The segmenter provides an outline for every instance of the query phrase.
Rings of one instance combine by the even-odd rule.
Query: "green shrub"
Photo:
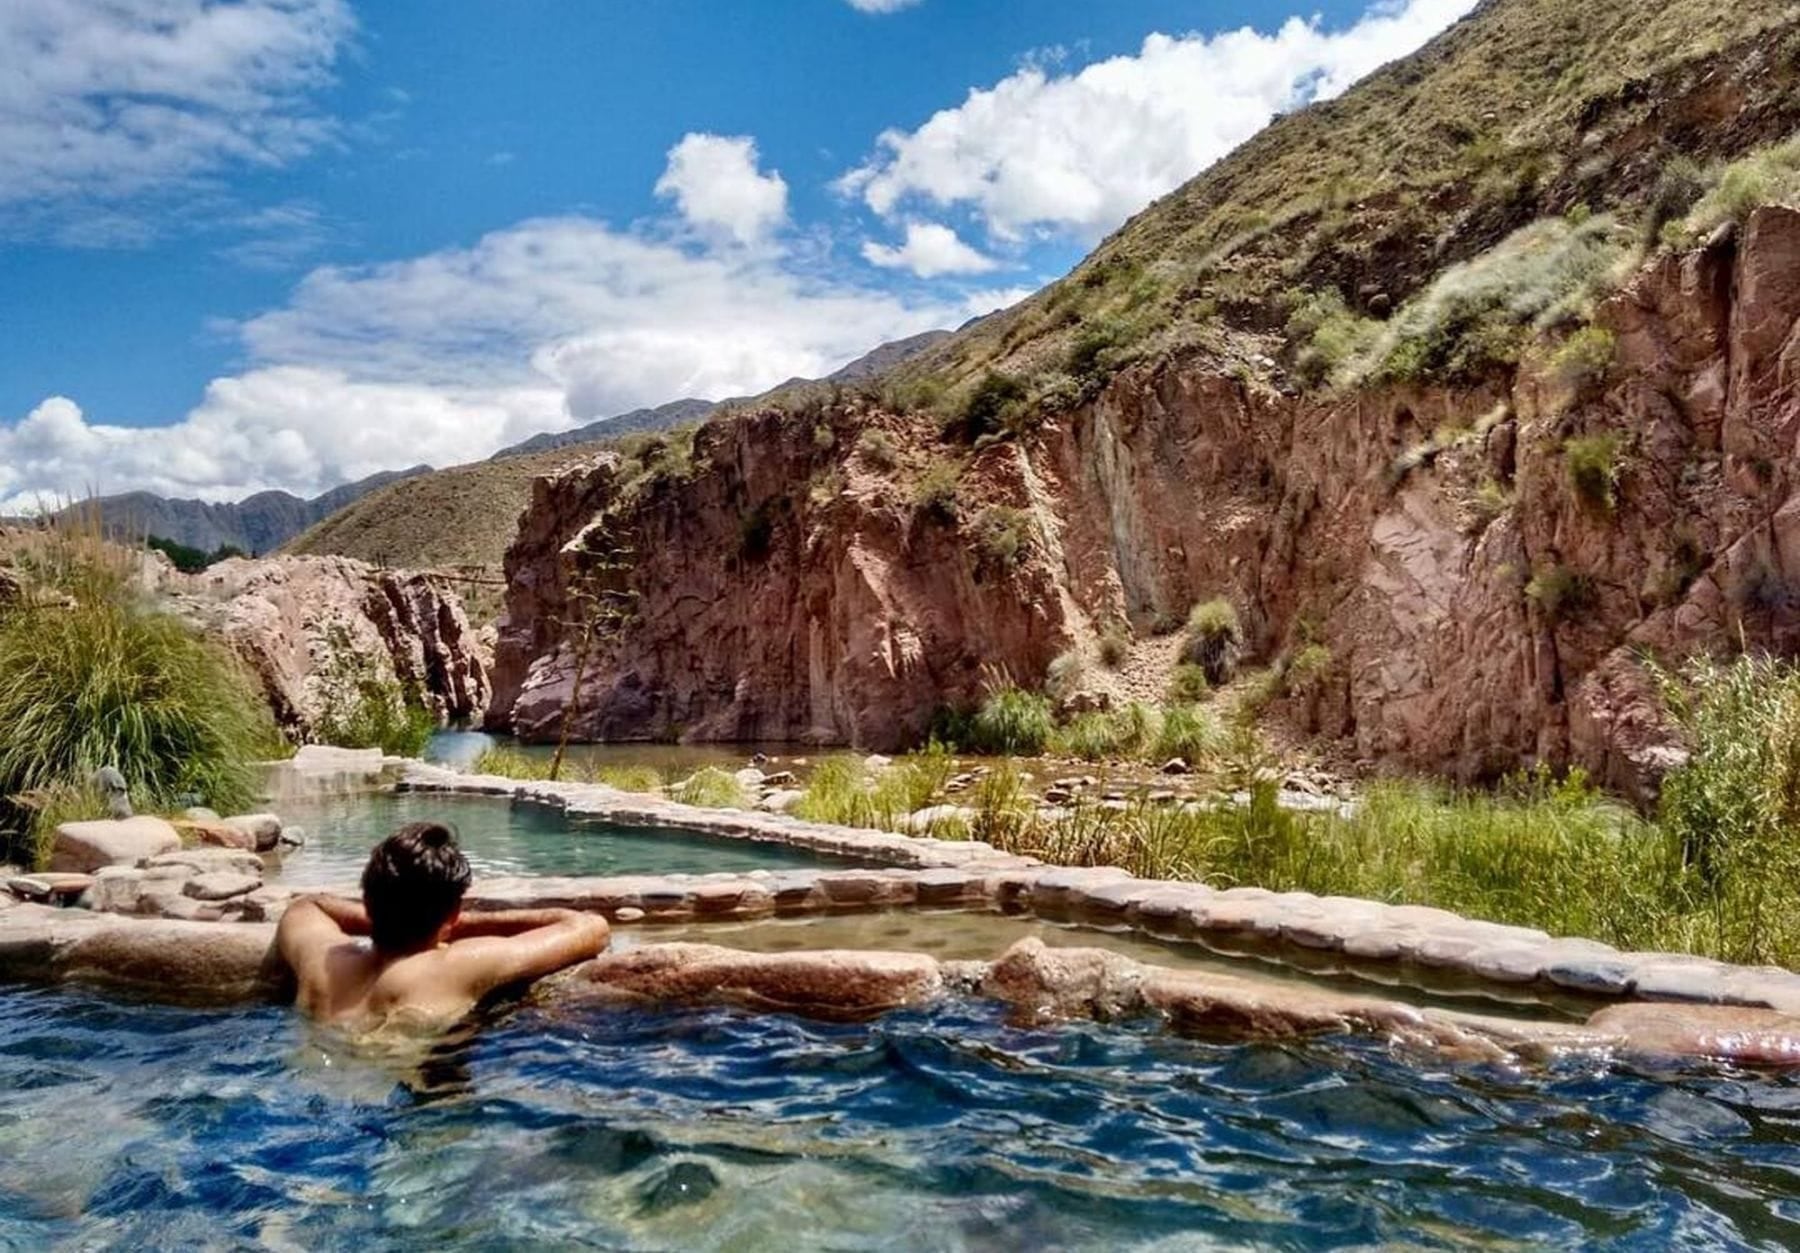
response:
[[[645,765],[598,765],[587,772],[589,780],[627,792],[645,794],[658,794],[662,792],[664,781],[661,771],[653,767]]]
[[[312,741],[347,748],[379,748],[390,756],[419,757],[438,723],[417,692],[410,689],[357,647],[344,627],[334,624],[325,632],[326,659],[317,672],[321,710],[311,733]]]
[[[1065,366],[1067,373],[1077,380],[1087,382],[1097,381],[1109,373],[1115,357],[1112,350],[1127,341],[1131,334],[1128,325],[1117,318],[1104,318],[1085,325],[1073,340],[1067,356]]]
[[[1286,330],[1294,358],[1295,372],[1305,386],[1316,387],[1332,382],[1353,367],[1380,334],[1380,323],[1354,314],[1334,287],[1322,291],[1302,293],[1292,300]]]
[[[1658,672],[1668,710],[1689,745],[1690,759],[1663,782],[1659,819],[1693,874],[1707,946],[1735,961],[1793,963],[1800,951],[1800,841],[1793,837],[1800,824],[1800,668],[1765,656],[1743,656],[1728,664],[1703,659],[1691,663],[1679,676]]]
[[[812,428],[812,441],[814,448],[820,451],[828,451],[835,447],[836,441],[835,433],[830,426],[824,423],[819,423]]]
[[[96,769],[110,765],[121,771],[140,810],[167,808],[183,795],[195,794],[220,811],[242,810],[253,800],[258,779],[253,763],[278,752],[278,736],[258,685],[234,656],[173,617],[138,606],[124,584],[93,573],[75,603],[17,610],[0,621],[0,827],[18,833],[13,855],[31,856],[36,822],[18,797],[70,795],[85,787]]]
[[[1126,754],[1120,735],[1121,728],[1110,713],[1094,711],[1079,714],[1057,730],[1052,746],[1055,753],[1088,761],[1114,760]]]
[[[1742,223],[1754,209],[1768,204],[1800,202],[1800,134],[1784,141],[1757,151],[1725,167],[1719,174],[1714,185],[1694,206],[1680,228],[1680,233],[1689,237],[1704,235],[1727,221]]]
[[[937,462],[928,468],[915,485],[913,500],[915,510],[922,516],[947,523],[954,522],[957,516],[960,485],[960,470],[953,463]]]
[[[1004,506],[989,506],[978,515],[974,523],[975,540],[982,559],[1002,569],[1011,570],[1021,562],[1029,550],[1031,521],[1027,511]]]
[[[1293,655],[1284,671],[1283,680],[1288,692],[1305,695],[1319,690],[1328,678],[1334,662],[1334,658],[1330,648],[1316,641],[1304,646]]]
[[[1525,594],[1538,605],[1548,621],[1553,624],[1575,618],[1595,604],[1596,594],[1590,577],[1561,564],[1550,564],[1540,568],[1526,585]]]
[[[1590,326],[1576,331],[1563,342],[1552,356],[1551,365],[1559,379],[1579,395],[1586,394],[1603,382],[1613,362],[1615,351],[1615,336],[1607,329]]]
[[[1224,750],[1227,738],[1217,718],[1210,710],[1192,703],[1176,703],[1164,708],[1158,732],[1151,746],[1150,756],[1159,762],[1178,757],[1192,765],[1201,765],[1212,761]]]
[[[859,454],[873,467],[883,470],[893,470],[900,462],[899,452],[891,436],[879,428],[867,428],[859,435],[856,447]]]
[[[1620,474],[1620,437],[1611,431],[1571,438],[1564,443],[1563,454],[1571,486],[1579,500],[1593,509],[1609,512],[1615,507]]]
[[[1186,662],[1176,665],[1172,673],[1166,698],[1171,705],[1185,705],[1194,704],[1207,699],[1211,692],[1211,686],[1207,679],[1204,667]]]
[[[1048,697],[1008,685],[995,692],[985,700],[973,719],[969,729],[969,747],[978,752],[1006,755],[1036,755],[1042,752],[1054,735],[1055,725]]]
[[[1479,533],[1511,508],[1512,496],[1498,481],[1490,477],[1484,477],[1470,496],[1463,502],[1470,518],[1466,530],[1471,534]]]
[[[1209,684],[1216,687],[1227,683],[1235,672],[1243,642],[1240,620],[1234,606],[1225,598],[1215,598],[1198,604],[1190,614],[1182,654],[1182,661],[1200,666]]]
[[[470,772],[481,775],[491,775],[520,780],[545,780],[549,778],[549,758],[526,754],[514,748],[496,745],[484,749],[470,765]]]
[[[1131,637],[1123,627],[1115,626],[1110,628],[1101,636],[1098,647],[1100,659],[1105,666],[1111,669],[1118,669],[1128,658],[1131,647]]]
[[[984,435],[1000,433],[1005,428],[1005,412],[1008,406],[1023,403],[1027,395],[1025,385],[1014,376],[990,370],[974,386],[958,415],[958,424],[963,439],[972,441]]]
[[[670,797],[680,803],[704,808],[723,809],[742,809],[750,807],[750,799],[744,787],[731,773],[716,767],[704,767],[670,788]]]
[[[1610,282],[1629,244],[1610,217],[1602,215],[1576,226],[1560,218],[1544,219],[1523,228],[1484,254],[1443,271],[1425,291],[1408,302],[1390,319],[1356,367],[1348,371],[1351,381],[1473,378],[1495,366],[1516,362],[1533,329],[1547,329],[1581,313]]]
[[[1643,233],[1646,243],[1655,244],[1662,238],[1665,227],[1684,218],[1707,189],[1705,177],[1699,166],[1690,157],[1678,155],[1668,162],[1660,172],[1647,204]]]
[[[839,470],[832,468],[815,474],[808,485],[808,502],[815,508],[826,508],[843,494],[845,487],[844,477]]]

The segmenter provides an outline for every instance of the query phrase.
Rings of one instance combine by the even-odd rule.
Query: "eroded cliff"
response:
[[[1180,618],[1197,598],[1226,594],[1241,610],[1257,657],[1272,662],[1310,643],[1330,658],[1318,681],[1274,711],[1370,760],[1476,778],[1532,761],[1585,763],[1616,787],[1637,790],[1668,752],[1641,657],[1800,644],[1800,501],[1794,493],[1800,302],[1800,212],[1766,207],[1699,249],[1661,256],[1600,305],[1593,322],[1615,336],[1610,366],[1575,381],[1534,357],[1477,385],[1308,394],[1209,366],[1199,355],[1122,371],[1095,398],[1047,418],[1024,435],[967,451],[945,444],[935,422],[852,398],[808,416],[769,412],[711,422],[695,436],[691,465],[634,465],[609,454],[537,485],[512,550],[489,722],[535,738],[556,733],[574,674],[566,588],[600,532],[626,557],[635,610],[591,666],[574,729],[583,738],[798,739],[890,749],[917,740],[938,706],[973,699],[995,673],[1034,684],[1055,656],[1122,622],[1141,640]],[[1572,450],[1586,438],[1609,454],[1599,486],[1575,472]],[[921,488],[933,467],[958,461],[961,478],[950,501]]]

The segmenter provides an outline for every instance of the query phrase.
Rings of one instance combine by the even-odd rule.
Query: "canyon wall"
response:
[[[223,561],[194,576],[166,571],[160,591],[178,611],[225,641],[245,660],[261,682],[280,725],[303,738],[315,728],[331,702],[362,681],[412,693],[444,722],[479,720],[489,703],[488,650],[468,623],[456,593],[436,577],[422,573],[379,569],[349,558],[286,557]]]
[[[973,700],[996,674],[1035,684],[1055,655],[1123,622],[1141,639],[1180,620],[1196,599],[1226,594],[1243,614],[1254,657],[1271,662],[1313,644],[1330,654],[1319,680],[1272,711],[1374,763],[1480,778],[1535,761],[1587,764],[1609,784],[1640,796],[1673,753],[1642,658],[1800,646],[1800,499],[1794,495],[1800,354],[1800,212],[1768,207],[1698,250],[1655,260],[1597,312],[1616,345],[1604,375],[1573,378],[1536,359],[1481,384],[1321,393],[1226,374],[1195,359],[1130,369],[1079,408],[1050,416],[1025,437],[972,450],[945,442],[927,416],[884,413],[853,400],[806,419],[770,412],[716,421],[699,430],[690,469],[643,477],[610,454],[537,485],[511,553],[489,724],[541,739],[557,732],[575,672],[566,590],[599,533],[623,538],[635,611],[591,663],[573,729],[584,738],[790,739],[891,749],[916,741],[938,706]],[[953,513],[918,506],[916,486],[931,464],[964,461]],[[1568,445],[1594,436],[1612,442],[1614,482],[1577,484]],[[1015,558],[983,538],[1012,516],[1030,538]],[[896,452],[876,457],[859,432],[881,430]]]

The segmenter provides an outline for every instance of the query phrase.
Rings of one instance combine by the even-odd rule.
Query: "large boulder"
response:
[[[181,841],[176,829],[165,820],[150,815],[131,818],[72,822],[57,826],[48,869],[54,872],[89,873],[106,866],[133,866],[151,857],[181,849]]]

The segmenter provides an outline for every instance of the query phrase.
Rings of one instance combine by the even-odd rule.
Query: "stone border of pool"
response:
[[[695,808],[597,785],[532,782],[466,774],[420,763],[345,754],[343,788],[316,768],[310,786],[503,798],[624,825],[673,828],[885,863],[871,868],[589,878],[521,876],[477,879],[466,904],[473,910],[556,904],[601,913],[618,923],[714,923],[911,908],[1020,914],[1201,944],[1226,954],[1333,965],[1333,972],[1423,987],[1442,979],[1502,1000],[1540,999],[1555,991],[1608,1002],[1581,1023],[1509,1020],[1247,975],[1172,969],[1085,947],[1049,949],[1038,939],[1021,940],[995,962],[940,961],[921,953],[833,951],[761,953],[690,942],[642,943],[606,954],[547,983],[543,995],[556,999],[714,1000],[827,1014],[862,1014],[959,991],[1004,1000],[1028,1017],[1156,1013],[1177,1031],[1242,1037],[1352,1031],[1471,1056],[1545,1056],[1571,1052],[1710,1057],[1755,1063],[1800,1064],[1800,974],[1780,969],[1739,967],[1681,954],[1621,952],[1603,944],[1459,917],[1444,910],[1353,899],[1138,879],[1115,867],[1065,868],[1001,852],[990,846],[810,823],[786,816]],[[254,854],[213,848],[182,850],[64,878],[89,880],[78,909],[30,904],[0,892],[0,981],[85,982],[168,998],[238,1001],[280,996],[287,975],[271,952],[272,922],[300,891],[272,884],[215,898],[220,873]]]
[[[490,796],[555,807],[573,817],[652,827],[671,827],[901,865],[909,869],[758,872],[743,874],[577,879],[523,877],[478,881],[470,905],[482,909],[554,904],[606,913],[613,921],[692,922],[880,908],[987,908],[1133,930],[1161,939],[1232,939],[1338,955],[1366,964],[1414,967],[1525,993],[1534,985],[1607,998],[1762,1008],[1800,1014],[1800,973],[1774,967],[1737,966],[1687,954],[1623,951],[1596,941],[1473,919],[1430,907],[1252,888],[1213,889],[1198,883],[1139,879],[1116,867],[1066,868],[1000,852],[983,843],[941,840],[807,822],[780,815],[703,809],[592,784],[525,782],[408,762],[397,786],[413,792]]]

